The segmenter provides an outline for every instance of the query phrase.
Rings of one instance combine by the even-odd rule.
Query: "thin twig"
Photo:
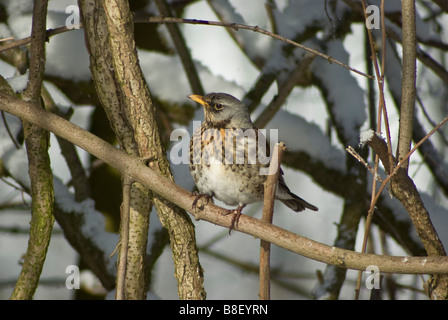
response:
[[[334,63],[358,74],[373,80],[376,77],[374,77],[349,66],[346,64],[330,56],[296,42],[284,37],[261,28],[257,26],[250,26],[242,24],[234,23],[225,23],[216,21],[212,21],[192,19],[187,19],[167,17],[148,17],[150,18],[136,19],[135,18],[135,22],[148,23],[177,23],[196,24],[203,25],[216,26],[234,29],[236,32],[240,29],[254,31],[266,35],[294,46],[321,57],[325,59],[330,63]]]
[[[2,42],[11,41],[9,40],[14,40],[14,36],[9,36],[11,37],[8,37],[0,39],[0,43]]]
[[[74,145],[66,140],[56,136],[62,154],[70,171],[71,177],[70,185],[74,187],[75,199],[78,203],[90,197],[91,195],[90,187],[87,174],[85,171],[76,149]],[[69,121],[73,113],[73,108],[71,108],[65,113],[61,112],[47,89],[43,86],[42,91],[42,100],[47,110],[59,115]]]
[[[433,127],[437,125],[436,124],[431,117],[428,112],[422,100],[421,99],[419,94],[417,92],[416,97],[416,99],[419,105],[421,110],[422,110],[423,114],[426,119]],[[439,137],[443,142],[446,145],[444,146],[448,146],[448,140],[443,131],[438,131],[439,135]],[[414,130],[415,132],[415,127]]]
[[[448,115],[423,138],[416,144],[414,146],[405,156],[401,161],[400,160],[391,175],[395,174],[398,169],[403,165],[414,151],[419,148],[422,143],[423,143],[431,136],[443,125],[448,121]]]
[[[356,159],[361,163],[372,173],[373,177],[381,182],[383,182],[382,178],[378,175],[376,170],[365,161],[356,151],[353,147],[350,146],[346,148],[346,151],[349,153]]]
[[[378,115],[377,132],[381,132],[381,112],[384,116],[384,119],[389,156],[390,159],[392,159],[392,147],[387,112],[384,94],[384,66],[382,67],[382,71],[380,72],[378,64],[378,60],[376,55],[375,44],[371,29],[367,28],[367,34],[368,34],[371,51],[372,56],[371,56],[374,66],[377,82],[380,96],[379,101]],[[360,1],[362,3],[365,20],[367,20],[366,5],[364,0]],[[383,50],[385,50],[385,47],[383,43]],[[383,66],[386,61],[382,61]],[[384,19],[384,16],[381,17]]]
[[[374,79],[376,78],[356,69],[351,67],[344,63],[330,56],[291,40],[256,26],[251,26],[235,23],[225,23],[217,21],[212,21],[192,19],[186,19],[171,17],[156,17],[142,18],[136,17],[134,20],[135,23],[158,23],[162,24],[167,23],[179,23],[215,26],[230,28],[236,31],[240,29],[254,31],[266,35],[294,46],[326,59],[329,63],[333,63],[343,67],[351,71],[370,79]],[[30,42],[30,37],[29,37],[11,43],[0,48],[0,52],[19,46],[26,44]],[[51,30],[49,30],[47,36],[70,31],[83,26],[80,24],[74,28],[61,27]]]
[[[1,112],[1,115],[3,123],[5,127],[7,133],[10,138],[10,139],[13,143],[16,148],[16,149],[20,149],[20,145],[19,144],[16,140],[11,131],[7,121],[6,120],[4,112]]]
[[[28,37],[0,46],[0,52],[6,51],[7,50],[25,45],[31,43],[31,36]],[[53,29],[47,29],[46,32],[46,36],[47,38],[54,35],[64,33],[68,31],[70,31],[81,28],[83,26],[80,24],[76,25],[75,25],[70,28],[66,27],[67,26],[60,27]]]

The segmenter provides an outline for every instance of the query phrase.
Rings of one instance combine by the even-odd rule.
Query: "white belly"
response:
[[[222,143],[222,136],[218,131],[214,131],[214,144],[205,144],[203,150],[200,149],[201,145],[201,139],[206,142],[210,141],[210,137],[206,136],[202,137],[200,130],[197,130],[192,140],[194,149],[193,156],[193,163],[190,164],[190,170],[200,193],[205,194],[212,195],[226,204],[231,206],[254,203],[263,199],[263,184],[266,178],[266,175],[260,175],[260,168],[256,164],[256,140],[253,142],[251,137],[243,137],[240,139],[236,132],[228,131],[225,132],[226,142]],[[248,144],[250,148],[245,152],[244,146]],[[230,157],[228,157],[228,147],[230,147]],[[255,155],[252,163],[250,155]],[[226,169],[223,162],[228,164]],[[247,143],[248,139],[251,143]],[[222,147],[226,147],[224,151]]]
[[[201,177],[198,179],[197,184],[199,191],[206,194],[213,194],[216,199],[220,200],[226,204],[231,206],[235,205],[248,204],[258,200],[250,196],[246,196],[241,190],[243,185],[235,178],[233,173],[229,170],[226,171],[223,164],[216,163],[209,166],[203,166],[203,171]]]

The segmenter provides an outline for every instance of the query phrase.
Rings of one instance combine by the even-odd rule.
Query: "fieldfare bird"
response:
[[[190,141],[190,161],[189,168],[199,192],[193,204],[194,207],[200,197],[215,198],[230,206],[238,206],[236,210],[228,210],[227,213],[235,212],[230,230],[238,220],[242,210],[247,204],[262,201],[264,196],[264,184],[266,180],[269,166],[269,148],[264,137],[252,123],[248,109],[243,103],[233,96],[223,93],[210,93],[204,96],[198,95],[189,95],[188,98],[202,105],[204,110],[204,120],[200,127],[195,131]],[[318,208],[291,192],[285,182],[280,171],[275,198],[296,212],[302,211],[306,208],[317,212]]]

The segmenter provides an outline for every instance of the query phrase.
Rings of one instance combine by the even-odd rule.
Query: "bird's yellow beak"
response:
[[[187,97],[192,100],[204,106],[205,108],[208,105],[205,100],[205,97],[200,95],[190,94],[192,95],[188,95]]]

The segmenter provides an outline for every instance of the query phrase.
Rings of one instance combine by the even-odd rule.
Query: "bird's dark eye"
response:
[[[216,103],[214,106],[215,110],[219,111],[223,109],[223,105],[219,103]]]

